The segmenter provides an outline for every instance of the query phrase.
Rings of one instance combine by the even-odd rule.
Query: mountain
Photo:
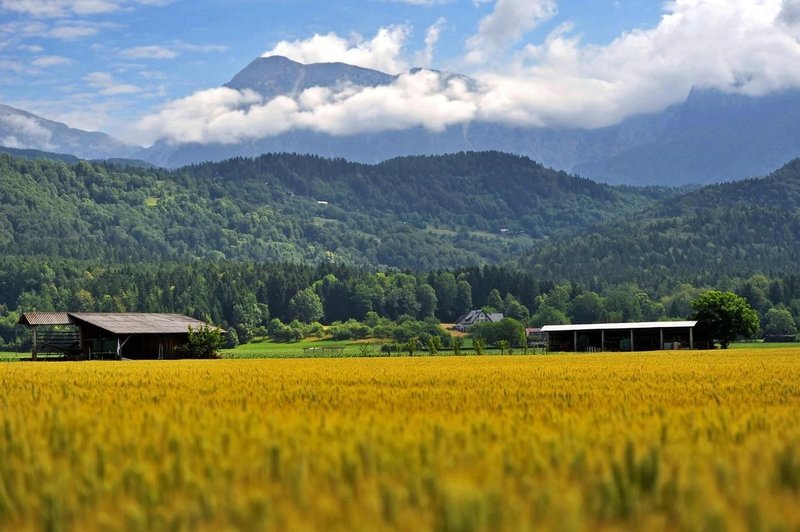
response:
[[[695,90],[683,104],[673,106],[661,113],[631,118],[616,126],[597,131],[597,137],[608,136],[614,139],[606,154],[577,162],[571,170],[596,180],[614,183],[715,183],[768,174],[800,154],[800,91],[794,90],[758,97]]]
[[[495,150],[527,156],[547,166],[573,172],[595,180],[611,183],[646,185],[667,183],[673,185],[714,183],[766,174],[800,154],[800,91],[790,91],[756,98],[707,90],[694,90],[686,100],[659,113],[631,117],[614,126],[591,130],[555,128],[527,128],[476,122],[433,133],[421,127],[401,131],[337,136],[298,130],[277,136],[233,144],[171,144],[161,140],[137,156],[161,166],[176,167],[208,160],[221,160],[237,156],[253,156],[273,152],[311,153],[327,157],[341,157],[354,161],[373,163],[404,155],[425,155],[472,151]],[[365,87],[391,84],[397,76],[341,63],[300,64],[283,57],[275,56],[256,59],[225,85],[230,88],[255,91],[267,98],[283,95],[294,95],[313,86],[336,88],[346,85]]]
[[[797,272],[800,257],[800,159],[795,159],[767,177],[709,186],[667,199],[629,218],[599,225],[580,235],[539,244],[518,264],[542,278],[586,283],[593,286],[631,281],[647,287],[676,281],[723,286],[726,278],[763,273],[781,274]]]
[[[62,123],[51,121],[28,112],[0,104],[0,145],[7,148],[31,150],[69,154],[84,159],[102,159],[112,157],[128,157],[141,150],[141,148],[127,144],[108,135],[98,132],[89,132],[72,128]]]
[[[377,165],[354,164],[344,160],[286,154],[195,165],[170,172],[159,168],[139,168],[81,161],[72,165],[44,160],[29,161],[0,154],[0,254],[102,260],[111,263],[232,259],[249,261],[332,262],[364,266],[406,268],[421,271],[465,265],[507,262],[535,243],[579,232],[596,224],[635,213],[674,193],[663,189],[637,190],[602,185],[541,166],[526,158],[494,152],[392,159]]]
[[[281,56],[260,57],[253,61],[223,86],[242,91],[246,89],[254,90],[269,99],[282,95],[296,95],[306,89],[313,87],[336,87],[346,83],[362,87],[380,86],[392,83],[397,77],[374,70],[359,67],[342,63],[321,63],[305,65]]]

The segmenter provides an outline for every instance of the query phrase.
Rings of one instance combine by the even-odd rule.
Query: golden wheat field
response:
[[[800,350],[755,350],[751,351],[640,354],[356,359],[0,364],[0,529],[7,530],[264,530],[427,530],[618,530],[798,530],[800,526]]]

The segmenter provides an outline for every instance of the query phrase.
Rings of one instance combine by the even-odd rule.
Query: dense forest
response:
[[[310,156],[272,155],[188,167],[174,172],[86,162],[71,164],[42,160],[31,161],[0,154],[0,254],[37,255],[91,260],[152,262],[166,260],[323,261],[365,266],[407,268],[419,271],[477,264],[500,263],[522,254],[535,242],[584,229],[596,223],[641,210],[669,191],[653,189],[614,188],[545,168],[524,158],[497,153],[461,154],[439,157],[409,157],[371,166]]]
[[[531,253],[519,261],[520,266],[542,278],[557,281],[569,280],[597,287],[631,281],[646,286],[683,281],[700,286],[721,283],[728,277],[746,277],[759,273],[774,275],[797,272],[800,261],[800,158],[767,177],[711,186],[673,197],[626,219],[599,225],[584,234],[536,246]]]
[[[274,155],[192,166],[175,171],[102,163],[31,160],[0,154],[0,347],[18,347],[26,338],[14,324],[22,311],[37,310],[180,312],[230,327],[243,342],[280,321],[335,323],[376,319],[451,321],[478,306],[500,311],[524,324],[681,319],[691,315],[690,301],[706,288],[730,290],[742,295],[759,312],[764,332],[792,333],[800,316],[800,246],[800,160],[791,163],[769,177],[687,191],[610,187],[544,168],[524,158],[495,153],[402,158],[371,166],[310,156]]]

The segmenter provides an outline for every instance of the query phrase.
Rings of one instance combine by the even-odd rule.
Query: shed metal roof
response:
[[[72,323],[67,312],[27,312],[22,314],[17,324],[32,326],[36,326],[43,325],[47,326],[60,325],[69,325]]]
[[[187,333],[189,327],[196,328],[207,325],[206,323],[187,316],[175,314],[141,313],[69,313],[69,316],[81,322],[87,323],[107,331],[113,334],[174,334]]]
[[[556,325],[546,325],[542,327],[542,332],[561,332],[584,331],[617,330],[622,330],[659,329],[688,328],[696,326],[697,321],[664,321],[660,322],[644,322],[622,323],[588,324]]]

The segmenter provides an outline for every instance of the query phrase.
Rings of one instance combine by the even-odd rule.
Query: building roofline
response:
[[[546,325],[541,328],[542,332],[562,332],[585,331],[618,330],[664,329],[685,328],[692,328],[696,326],[697,321],[663,321],[661,322],[647,322],[613,323],[557,325]]]

